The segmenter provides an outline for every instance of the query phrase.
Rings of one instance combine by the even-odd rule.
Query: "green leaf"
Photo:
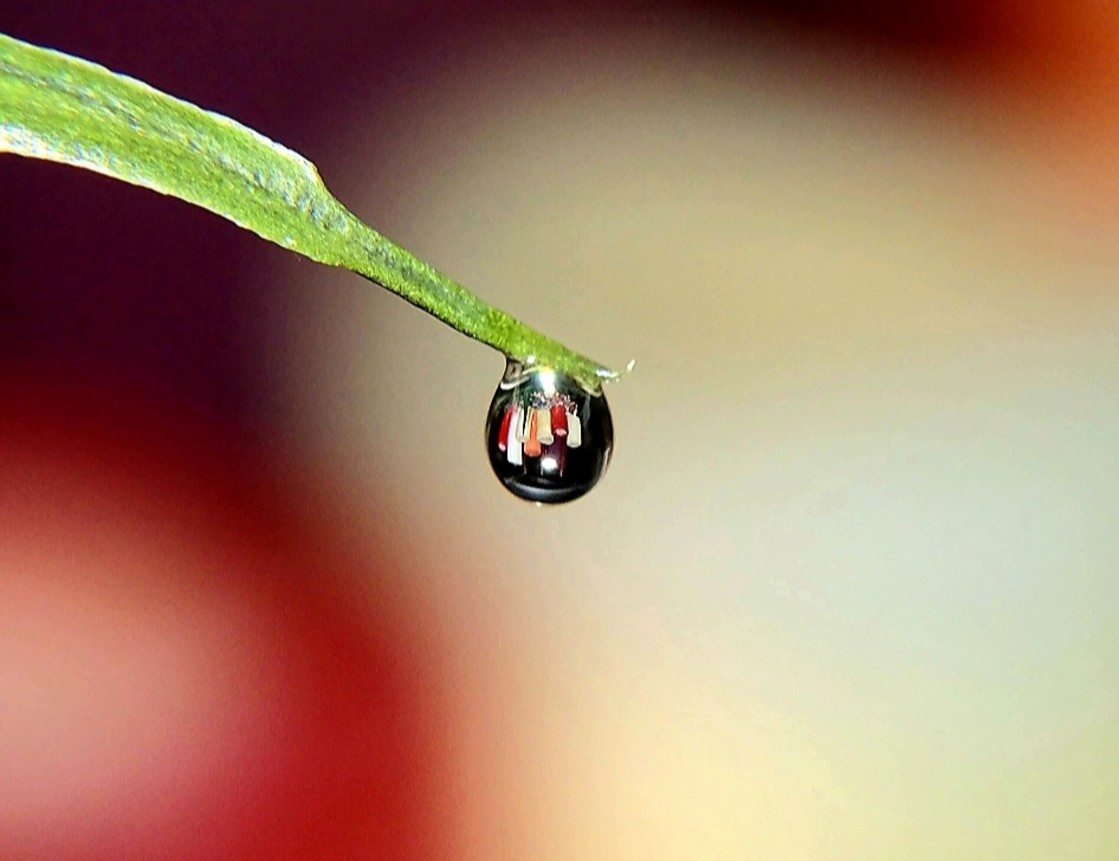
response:
[[[0,35],[0,150],[85,168],[193,203],[228,219],[266,239],[319,262],[348,269],[383,286],[457,330],[521,361],[534,361],[567,372],[594,390],[617,374],[493,308],[443,274],[367,226],[328,192],[313,164],[296,153],[229,118],[205,110],[96,64]]]

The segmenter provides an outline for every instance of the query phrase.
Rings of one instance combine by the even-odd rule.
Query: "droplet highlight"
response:
[[[570,377],[552,369],[510,360],[490,406],[485,429],[486,447],[491,466],[498,479],[513,494],[525,500],[541,503],[561,503],[580,498],[595,485],[606,471],[613,450],[613,427],[608,405],[602,392],[591,392]]]

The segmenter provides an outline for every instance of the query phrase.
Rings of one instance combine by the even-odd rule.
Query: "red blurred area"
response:
[[[363,601],[361,584],[383,584],[401,571],[385,545],[372,555],[346,542],[337,524],[346,514],[223,428],[156,409],[98,386],[46,383],[40,372],[33,381],[6,379],[0,385],[0,736],[0,857],[7,859],[428,858],[441,856],[444,844],[439,725],[438,669],[422,639],[423,615],[399,588],[383,603]]]
[[[1119,5],[1091,0],[1051,3],[1040,0],[986,0],[971,2],[860,0],[834,4],[823,0],[749,0],[740,4],[726,4],[744,12],[746,18],[768,23],[800,40],[816,44],[886,76],[907,80],[920,91],[952,93],[959,127],[976,131],[978,139],[1021,154],[1026,161],[1043,166],[1052,183],[1036,190],[1036,196],[1078,222],[1093,220],[1110,225],[1119,215],[1119,113],[1113,108],[1119,98]]]

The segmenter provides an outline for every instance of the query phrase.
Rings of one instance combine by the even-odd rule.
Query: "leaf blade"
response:
[[[147,84],[85,60],[28,44],[0,33],[0,150],[87,169],[192,203],[225,218],[263,238],[323,264],[344,267],[383,286],[466,335],[523,361],[529,358],[571,374],[593,389],[617,374],[528,327],[492,306],[362,222],[329,192],[312,163],[294,151],[229,118],[168,95]]]

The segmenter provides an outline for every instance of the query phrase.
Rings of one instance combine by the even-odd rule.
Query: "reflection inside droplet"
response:
[[[601,392],[593,393],[568,376],[555,370],[509,360],[504,375],[491,403],[486,424],[486,446],[491,465],[498,479],[517,497],[540,503],[559,503],[579,498],[594,486],[606,470],[613,448],[613,426],[605,397]]]

